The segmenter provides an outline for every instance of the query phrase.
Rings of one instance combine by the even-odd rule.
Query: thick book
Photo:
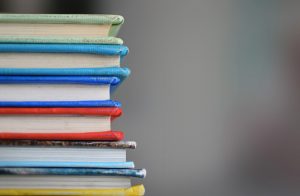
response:
[[[111,67],[115,66],[119,67],[122,59],[128,53],[128,49],[126,46],[122,45],[94,44],[46,44],[40,43],[35,44],[25,43],[0,43],[0,68],[88,68]]]
[[[87,134],[91,131],[94,136],[98,134],[94,132],[104,132],[104,137],[107,133],[106,131],[111,130],[111,120],[121,115],[122,111],[121,108],[114,107],[106,108],[98,107],[96,108],[0,108],[0,138],[7,138],[12,135],[18,136],[18,138],[27,139],[31,138],[38,139],[38,135],[42,136],[44,134],[44,139],[48,139],[50,135],[64,138],[64,134],[71,135],[76,133]],[[22,134],[28,134],[28,138],[22,137]],[[110,135],[114,133],[108,132]],[[13,137],[8,139],[14,139]]]
[[[28,142],[17,141],[11,142],[3,140],[0,140],[1,145],[0,152],[1,156],[0,161],[13,162],[35,162],[39,161],[46,162],[48,161],[51,162],[54,160],[61,162],[80,162],[83,160],[86,162],[126,162],[126,150],[135,147],[135,142],[120,143],[114,142],[116,144],[101,143],[96,141],[92,142],[88,142],[80,141],[77,142],[73,141],[62,141],[64,142],[56,141],[50,141]]]
[[[46,37],[55,36],[70,37],[68,36],[91,38],[107,36],[116,36],[120,28],[124,21],[124,17],[117,15],[102,15],[80,14],[0,14],[0,36],[8,36],[6,35],[15,36],[44,36]]]
[[[95,141],[66,141],[46,140],[0,140],[0,145],[1,147],[5,146],[16,147],[86,147],[101,148],[122,149],[135,149],[137,145],[135,141],[119,141],[115,142]]]
[[[13,188],[15,189],[7,188],[0,188],[0,195],[6,196],[19,195],[21,196],[26,195],[38,196],[45,195],[43,196],[64,195],[68,195],[85,196],[89,195],[98,196],[105,196],[103,195],[110,196],[142,196],[145,194],[145,190],[143,185],[137,185],[127,188],[121,188],[99,189],[96,188],[92,189],[80,189],[76,188],[72,189],[54,189],[56,188],[49,189],[45,189],[37,188],[33,189],[23,188]]]
[[[43,176],[57,175],[58,176],[111,176],[128,177],[145,178],[146,176],[146,170],[144,169],[112,169],[90,168],[12,168],[6,167],[8,168],[2,167],[4,168],[0,168],[0,177],[4,175],[21,175],[26,176],[30,175]]]
[[[1,156],[0,161],[13,162],[11,161],[18,162],[35,162],[39,161],[46,162],[48,161],[51,162],[54,160],[61,162],[80,162],[83,160],[86,162],[126,162],[126,149],[121,149],[107,148],[103,149],[99,148],[83,147],[22,147],[15,146],[13,147],[7,147],[1,146],[0,151]]]
[[[81,101],[98,101],[109,100],[111,91],[114,90],[119,83],[120,79],[116,77],[87,76],[86,76],[0,76],[0,101],[0,105],[6,104],[2,102],[59,102],[68,101],[72,102]]]

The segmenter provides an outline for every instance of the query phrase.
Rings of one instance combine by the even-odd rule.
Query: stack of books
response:
[[[0,195],[144,195],[144,185],[131,185],[131,177],[144,178],[146,174],[145,169],[135,169],[134,163],[126,161],[126,150],[136,148],[136,143],[132,141],[122,141],[125,135],[120,131],[111,130],[111,122],[122,114],[120,102],[111,99],[111,93],[129,76],[130,72],[128,68],[120,66],[123,58],[129,52],[121,39],[115,37],[124,21],[123,17],[114,15],[62,15],[40,14],[0,14]]]

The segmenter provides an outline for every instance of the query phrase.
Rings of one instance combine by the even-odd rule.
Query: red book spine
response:
[[[107,131],[103,132],[96,132],[76,133],[4,133],[6,132],[0,133],[0,139],[5,140],[12,140],[12,139],[16,140],[20,139],[25,140],[73,140],[84,140],[105,141],[118,141],[123,140],[124,136],[123,132],[119,131]]]
[[[71,114],[78,115],[89,115],[106,116],[119,117],[122,113],[122,109],[117,107],[109,108],[97,107],[99,108],[0,108],[0,115],[15,115],[13,114],[20,115],[36,115],[34,114],[43,115],[48,115],[52,114],[59,115],[73,115]]]

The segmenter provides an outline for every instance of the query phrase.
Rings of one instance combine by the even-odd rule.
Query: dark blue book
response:
[[[110,100],[111,93],[116,87],[120,83],[120,79],[117,77],[101,76],[2,76],[0,78],[0,107],[120,107],[120,103],[115,101]]]

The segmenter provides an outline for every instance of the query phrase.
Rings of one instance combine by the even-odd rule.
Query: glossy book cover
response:
[[[3,175],[76,175],[80,176],[84,175],[89,176],[115,176],[128,177],[145,178],[146,176],[146,170],[144,169],[110,169],[88,168],[23,168],[4,167],[0,168],[0,178],[2,174]]]

